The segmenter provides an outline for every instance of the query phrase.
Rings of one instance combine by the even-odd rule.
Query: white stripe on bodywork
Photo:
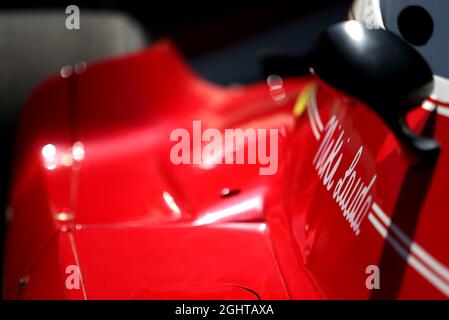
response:
[[[449,117],[449,108],[442,106],[438,106],[434,103],[430,101],[425,101],[422,107],[425,110],[432,112],[434,111],[437,106],[437,114],[445,117]]]
[[[377,203],[374,203],[372,207],[373,210],[377,216],[385,225],[405,246],[410,248],[410,251],[414,254],[425,263],[432,269],[441,277],[449,282],[449,269],[441,263],[431,255],[418,244],[413,242],[399,227],[397,227],[378,205]]]
[[[442,293],[448,297],[449,297],[449,285],[443,281],[431,270],[423,264],[417,259],[412,255],[409,254],[408,250],[403,247],[395,238],[388,236],[388,231],[377,218],[373,214],[369,214],[368,218],[371,223],[381,236],[388,241],[388,242],[403,259],[418,273],[425,279]]]
[[[316,100],[316,91],[317,90],[313,89],[310,95],[307,107],[307,111],[309,118],[311,127],[316,140],[320,140],[321,136],[321,132],[322,132],[324,128],[317,109]]]
[[[312,116],[314,117],[318,129],[321,133],[324,129],[324,127],[318,112],[318,110],[316,98],[316,90],[312,90],[309,102],[309,106],[311,110]]]
[[[316,140],[320,140],[321,136],[320,133],[317,128],[316,125],[315,119],[312,112],[310,106],[310,102],[308,108],[307,106],[307,111],[309,118],[312,131],[316,139]]]
[[[307,107],[307,110],[310,122],[311,127],[316,140],[320,140],[321,136],[321,133],[324,129],[324,127],[321,119],[319,114],[316,99],[316,89],[313,89],[310,95]]]

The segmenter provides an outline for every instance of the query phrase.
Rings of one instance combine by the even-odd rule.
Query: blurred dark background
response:
[[[0,111],[1,147],[0,205],[3,213],[7,203],[11,156],[14,143],[15,124],[21,107],[33,88],[47,76],[58,71],[66,64],[72,65],[80,61],[93,61],[107,57],[125,54],[145,47],[163,38],[171,38],[198,73],[210,80],[225,85],[264,80],[258,56],[266,49],[289,54],[305,54],[319,32],[329,25],[345,19],[350,5],[351,0],[306,0],[288,1],[284,0],[248,2],[238,1],[137,1],[113,0],[79,1],[71,3],[56,1],[0,1]],[[65,8],[72,4],[78,5],[81,13],[81,30],[66,30],[64,23],[66,17]],[[1,227],[4,231],[4,218]]]
[[[59,1],[1,1],[0,11],[23,10],[29,11],[56,10],[63,11],[68,4],[76,4],[82,13],[88,10],[125,13],[134,19],[142,28],[146,36],[154,42],[162,38],[171,38],[186,57],[190,58],[199,72],[220,83],[227,83],[241,80],[254,81],[255,70],[249,70],[248,64],[253,67],[256,53],[265,48],[275,48],[295,52],[302,52],[307,50],[317,33],[329,24],[339,21],[346,16],[351,0],[307,0],[237,1],[233,0],[223,1],[147,1],[105,0],[88,1],[81,0],[64,4]],[[235,66],[248,66],[240,70],[228,71]],[[252,71],[252,78],[247,74],[242,73]]]

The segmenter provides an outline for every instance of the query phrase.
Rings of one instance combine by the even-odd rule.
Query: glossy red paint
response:
[[[4,279],[6,298],[117,299],[361,299],[390,297],[405,298],[447,298],[449,254],[446,249],[448,217],[445,213],[445,181],[448,176],[448,118],[438,117],[436,135],[443,147],[419,217],[392,216],[405,183],[404,177],[413,160],[403,149],[383,122],[365,106],[327,86],[314,77],[285,79],[283,85],[285,96],[281,102],[273,97],[266,83],[229,88],[215,86],[196,76],[168,42],[162,42],[141,53],[88,66],[86,71],[68,78],[54,77],[38,87],[23,110],[10,203],[12,215],[9,225]],[[170,132],[177,127],[191,130],[193,120],[200,120],[208,128],[279,128],[279,170],[274,176],[259,176],[258,165],[176,166],[170,160]],[[332,116],[337,118],[344,134],[341,163],[335,173],[335,180],[344,175],[359,150],[363,148],[357,167],[357,178],[367,184],[376,176],[370,192],[376,205],[360,224],[360,235],[354,232],[314,167],[313,163]],[[391,289],[376,297],[365,285],[369,264],[395,271],[381,283]],[[80,268],[83,283],[79,290],[66,289],[66,267],[73,264]],[[430,114],[424,110],[416,110],[409,118],[412,127],[420,131]],[[401,230],[402,247],[395,246],[391,236],[387,241],[382,230]],[[308,100],[306,109],[294,115],[293,111],[298,96]],[[241,191],[231,198],[220,197],[224,188]]]

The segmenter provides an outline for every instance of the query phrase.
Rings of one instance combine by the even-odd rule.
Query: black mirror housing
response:
[[[322,80],[333,87],[352,96],[372,108],[392,129],[401,142],[414,151],[424,154],[437,154],[439,150],[439,144],[431,139],[417,137],[405,124],[405,114],[414,108],[419,107],[432,92],[434,87],[433,73],[427,62],[418,52],[399,36],[391,32],[381,29],[370,29],[360,22],[354,21],[348,21],[332,26],[322,33],[315,42],[310,55],[310,63],[314,73]]]

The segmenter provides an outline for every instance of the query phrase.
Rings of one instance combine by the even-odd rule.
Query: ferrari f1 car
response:
[[[4,271],[4,293],[10,299],[443,299],[449,297],[449,211],[445,201],[449,169],[449,72],[447,40],[449,1],[438,0],[356,0],[346,21],[331,27],[320,35],[307,58],[310,74],[290,77],[270,76],[267,82],[245,86],[221,87],[197,77],[170,42],[160,42],[142,52],[68,70],[43,82],[34,92],[22,111],[8,213],[8,232]],[[230,129],[245,134],[239,143],[231,140],[231,152],[227,152],[227,143],[216,143]],[[266,156],[269,151],[276,156],[268,174]]]

